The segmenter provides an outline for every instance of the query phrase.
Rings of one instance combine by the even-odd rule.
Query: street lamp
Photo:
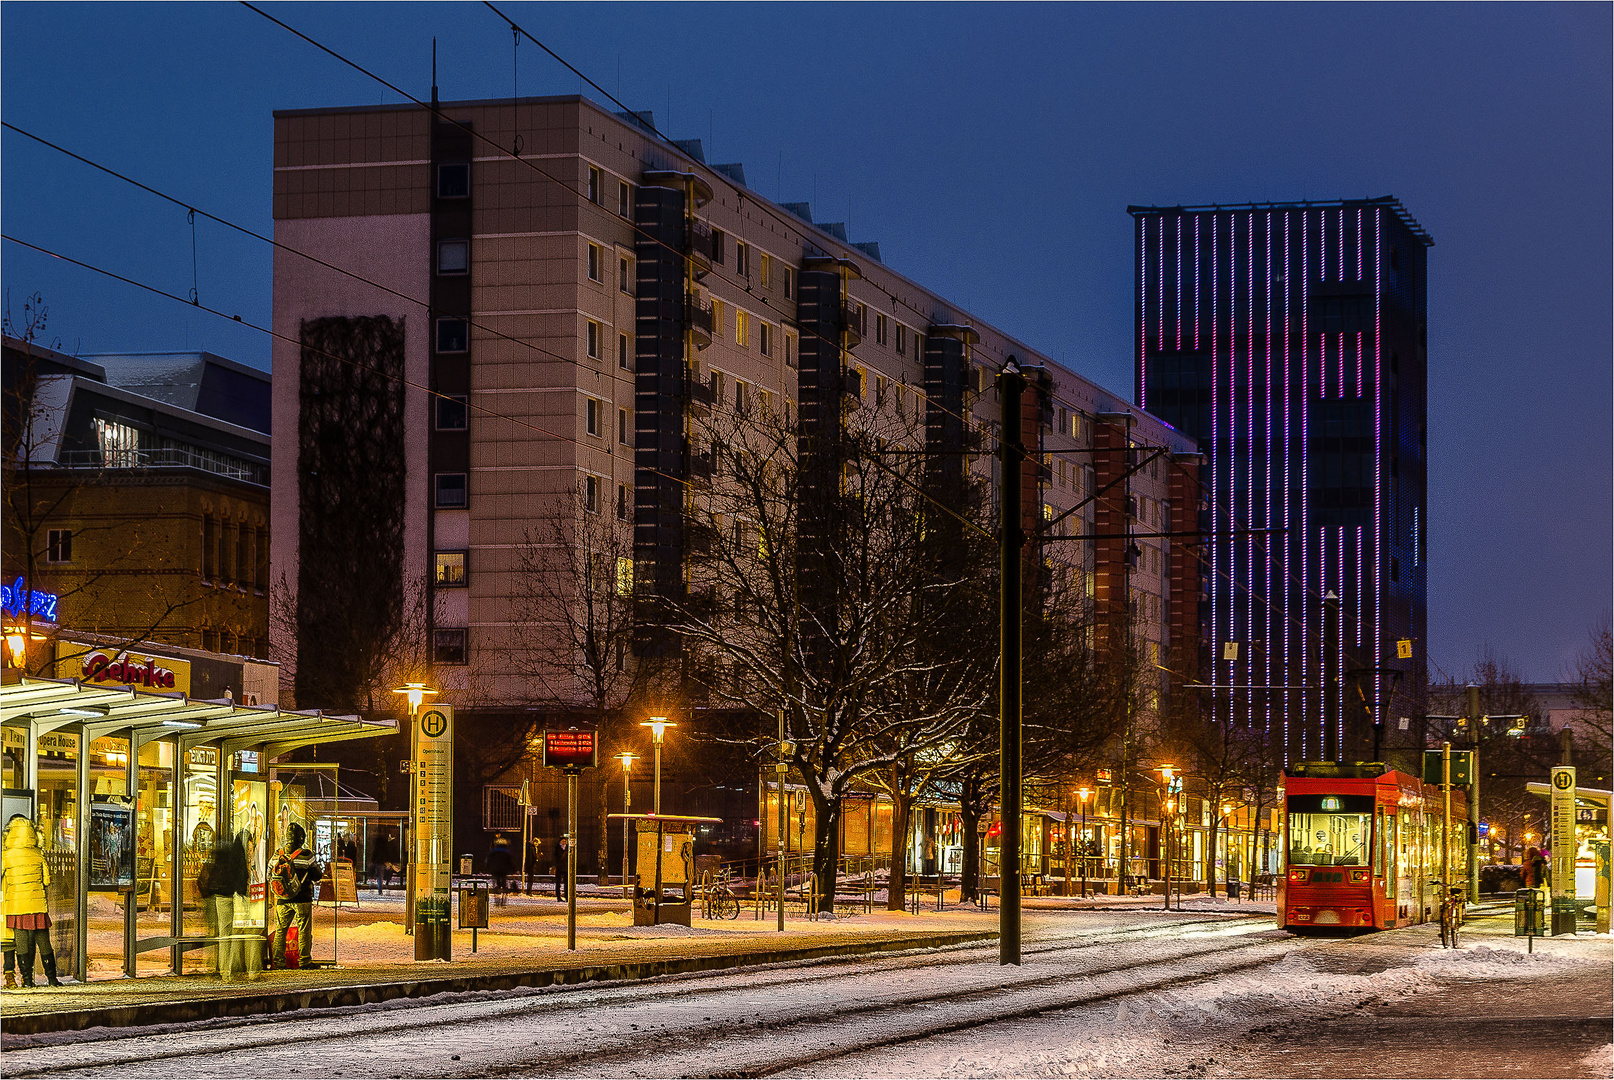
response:
[[[658,816],[661,811],[661,755],[665,729],[677,727],[676,723],[669,721],[666,717],[652,716],[649,720],[639,725],[652,729],[654,749],[654,771],[653,812]]]
[[[631,770],[633,761],[638,757],[631,752],[625,751],[616,755],[616,759],[621,761],[623,773],[624,797],[623,841],[623,880],[624,894],[627,898],[633,896],[629,879],[630,865],[630,830],[631,822],[628,816],[631,812]]]
[[[1086,877],[1087,857],[1087,801],[1094,792],[1090,789],[1083,787],[1077,791],[1081,816],[1080,850],[1082,891],[1081,896],[1086,899],[1088,893]]]
[[[1173,835],[1171,819],[1166,809],[1169,800],[1162,798],[1161,803],[1163,823],[1166,829],[1166,855],[1164,877],[1164,907],[1169,910],[1172,874]],[[1173,764],[1167,763],[1155,767],[1154,771],[1160,772],[1165,786],[1165,795],[1173,794],[1173,780],[1179,768]]]
[[[410,765],[408,839],[408,850],[404,850],[404,841],[400,838],[400,856],[404,856],[406,893],[406,909],[405,928],[406,934],[413,934],[416,866],[415,849],[417,842],[417,793],[418,783],[414,773],[418,737],[417,714],[427,695],[436,695],[438,691],[421,682],[410,681],[390,692],[406,697],[410,722]]]

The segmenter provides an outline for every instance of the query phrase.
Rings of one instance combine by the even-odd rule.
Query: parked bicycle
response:
[[[702,917],[709,920],[737,919],[740,911],[739,899],[734,890],[731,874],[726,870],[708,874],[705,882],[701,887]]]
[[[1458,932],[1463,922],[1466,902],[1466,887],[1461,884],[1446,884],[1434,878],[1431,882],[1439,904],[1438,919],[1442,946],[1446,948],[1458,948]]]

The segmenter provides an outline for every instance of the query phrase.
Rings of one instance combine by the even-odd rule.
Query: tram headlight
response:
[[[1307,881],[1308,877],[1308,871],[1304,869],[1291,869],[1288,874],[1288,880],[1292,882],[1303,883]]]
[[[1368,874],[1366,870],[1354,870],[1350,872],[1350,880],[1353,884],[1367,881]]]

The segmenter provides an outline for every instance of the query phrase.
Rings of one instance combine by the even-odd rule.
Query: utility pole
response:
[[[1472,903],[1479,903],[1478,838],[1480,790],[1480,774],[1478,756],[1481,720],[1480,703],[1480,687],[1470,683],[1466,688],[1466,700],[1471,742],[1469,766],[1470,782],[1467,801],[1469,826],[1467,841],[1467,867],[1468,895]]]
[[[1022,667],[1021,613],[1022,504],[1023,463],[1027,454],[1022,444],[1022,399],[1027,381],[1015,357],[1009,356],[998,378],[1001,402],[1000,567],[1000,747],[1001,835],[1000,858],[1000,965],[1021,965],[1021,895],[1020,886]]]

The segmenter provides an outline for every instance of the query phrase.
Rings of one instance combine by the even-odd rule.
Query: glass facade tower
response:
[[[1394,197],[1335,202],[1132,208],[1136,248],[1136,403],[1198,441],[1205,455],[1204,630],[1198,677],[1219,720],[1262,726],[1289,761],[1386,759],[1420,739],[1426,616],[1426,257],[1433,240]]]

